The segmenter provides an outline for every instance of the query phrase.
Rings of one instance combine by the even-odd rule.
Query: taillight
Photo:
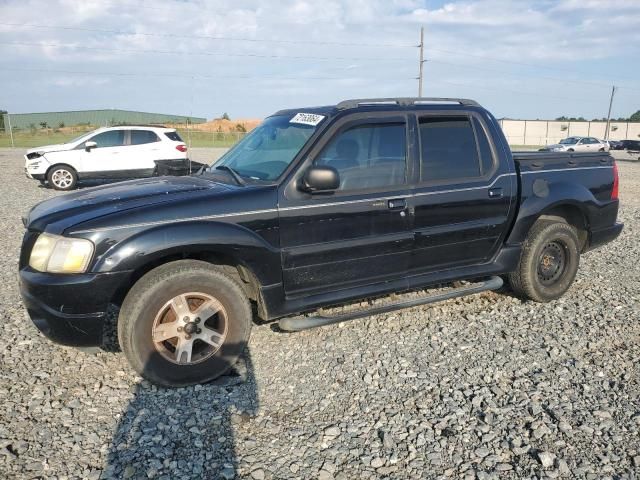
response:
[[[187,146],[183,144],[181,144],[176,146],[176,149],[181,152],[186,152],[187,150]]]
[[[618,200],[619,192],[619,177],[617,164],[616,164],[614,160],[613,169],[614,179],[613,186],[611,194],[611,199],[614,200]]]

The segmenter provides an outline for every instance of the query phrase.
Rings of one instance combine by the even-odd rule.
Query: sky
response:
[[[412,0],[81,0],[0,0],[0,108],[14,113],[113,108],[217,118],[225,111],[233,118],[259,118],[284,108],[334,104],[346,98],[417,96],[420,28],[425,27],[424,95],[474,98],[500,118],[547,119],[563,115],[598,119],[607,115],[612,84],[617,86],[612,117],[626,117],[640,109],[640,0],[468,0],[460,1]]]

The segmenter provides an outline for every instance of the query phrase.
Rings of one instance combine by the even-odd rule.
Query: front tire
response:
[[[68,191],[74,189],[77,184],[77,173],[72,167],[65,165],[56,165],[49,170],[47,174],[47,179],[50,185],[56,190]]]
[[[509,274],[508,279],[512,288],[519,296],[539,302],[548,302],[559,298],[569,289],[575,278],[578,269],[580,256],[579,242],[575,228],[566,223],[545,221],[538,220],[531,229],[524,244],[521,258],[516,271]]]
[[[252,320],[252,312],[249,301],[239,284],[217,267],[206,262],[193,260],[181,260],[162,265],[144,275],[131,289],[123,302],[118,323],[118,334],[120,345],[132,367],[142,376],[152,382],[166,387],[179,387],[211,381],[229,371],[243,352],[248,342]]]

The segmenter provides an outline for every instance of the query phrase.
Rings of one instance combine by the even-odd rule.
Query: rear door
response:
[[[414,224],[415,246],[409,269],[410,274],[419,274],[454,267],[488,262],[497,252],[507,231],[509,212],[517,192],[517,181],[511,162],[499,161],[503,156],[491,141],[490,125],[478,112],[449,111],[417,115],[420,147],[419,184],[412,197],[410,206],[415,216]]]
[[[591,143],[589,138],[581,138],[577,143],[574,149],[577,152],[587,152],[591,151],[592,147]]]
[[[162,150],[163,143],[157,134],[153,130],[134,129],[128,130],[129,136],[126,154],[130,161],[129,170],[133,170],[132,174],[143,176],[150,175],[154,172],[156,166],[155,160],[167,159],[167,153]]]
[[[319,293],[400,278],[406,274],[413,241],[411,218],[408,214],[408,194],[412,155],[408,145],[409,134],[406,114],[383,115],[370,113],[365,116],[352,115],[337,121],[328,131],[281,193],[279,201],[280,229],[284,286],[287,296]],[[332,193],[311,195],[300,191],[296,186],[305,170],[314,163],[333,167],[337,170],[341,180],[339,189]]]

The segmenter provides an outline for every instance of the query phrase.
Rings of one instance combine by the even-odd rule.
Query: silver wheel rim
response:
[[[190,365],[202,362],[208,359],[220,350],[227,336],[228,318],[226,311],[220,301],[210,295],[199,292],[190,292],[176,296],[164,304],[157,313],[153,323],[152,332],[152,338],[155,349],[167,360],[175,364],[184,365]]]
[[[68,188],[72,184],[73,180],[73,175],[68,171],[63,169],[59,169],[54,171],[51,178],[53,183],[56,187],[63,188]]]

